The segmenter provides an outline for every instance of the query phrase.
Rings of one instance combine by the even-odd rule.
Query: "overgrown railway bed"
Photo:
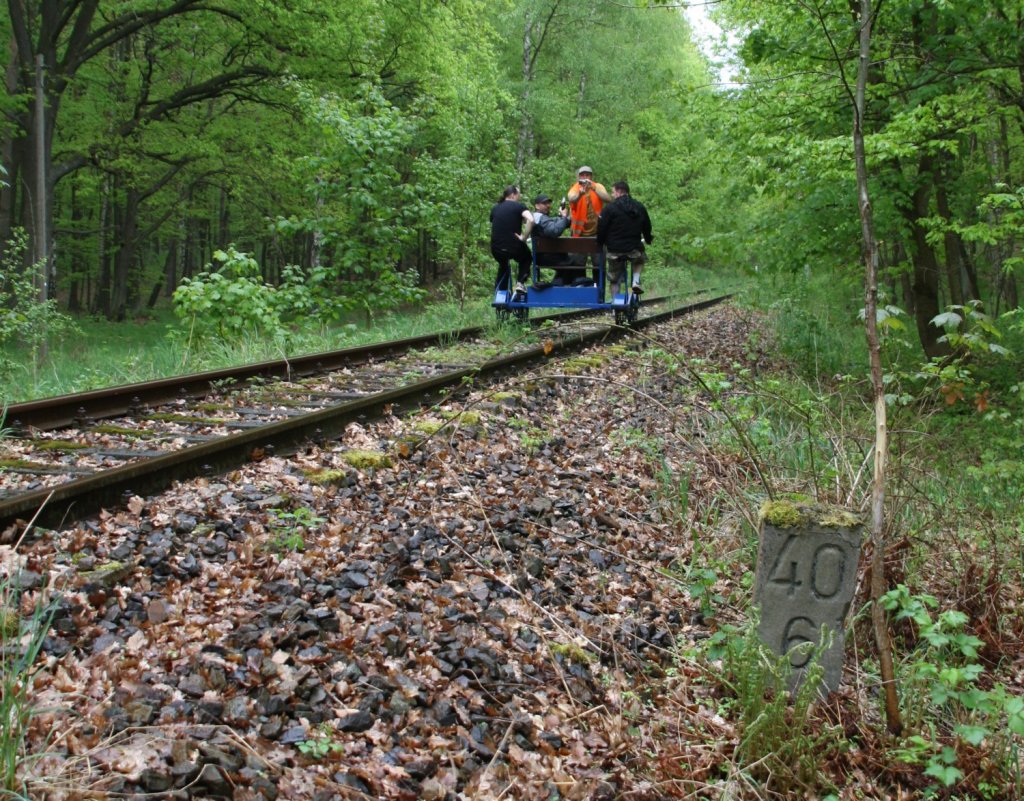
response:
[[[133,496],[158,492],[176,480],[226,471],[249,459],[290,452],[308,442],[322,442],[355,420],[364,420],[392,407],[419,404],[470,379],[508,370],[560,351],[569,351],[620,332],[601,319],[571,314],[536,320],[540,333],[509,346],[506,354],[477,328],[274,362],[16,405],[7,414],[16,436],[8,441],[0,477],[0,528],[9,527],[6,538],[18,537],[16,520],[52,524],[113,507]],[[726,295],[656,313],[646,304],[639,326],[720,302]]]
[[[709,710],[694,731],[685,729],[702,702],[692,694],[688,662],[672,660],[675,644],[708,634],[684,583],[664,575],[665,568],[684,563],[695,545],[659,490],[654,469],[686,474],[691,498],[713,490],[737,464],[718,461],[701,444],[707,402],[666,354],[701,355],[706,369],[729,369],[765,358],[749,341],[750,323],[731,306],[717,306],[566,361],[545,358],[489,384],[478,382],[419,414],[349,424],[337,439],[308,445],[291,457],[269,456],[216,477],[200,478],[22,543],[16,552],[0,547],[27,599],[46,583],[60,598],[33,687],[38,712],[28,739],[30,798],[134,797],[263,799],[664,798],[681,773],[657,773],[659,765],[688,765],[699,783],[720,764],[719,742],[730,737]],[[357,449],[392,454],[389,463],[348,463]],[[647,684],[671,664],[679,672],[659,690]]]

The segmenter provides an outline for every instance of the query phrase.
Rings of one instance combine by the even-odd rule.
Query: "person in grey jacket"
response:
[[[545,194],[539,194],[534,199],[534,223],[533,233],[535,237],[558,238],[569,228],[571,222],[568,208],[560,209],[558,216],[551,216],[552,199]],[[555,267],[556,284],[570,285],[576,278],[585,274],[584,270],[566,268],[574,266],[572,258],[569,254],[545,253],[537,253],[537,266]]]
[[[626,264],[631,262],[633,274],[632,294],[641,295],[640,275],[646,259],[644,243],[651,244],[653,240],[650,217],[644,205],[631,197],[628,182],[619,180],[613,186],[614,200],[603,208],[598,221],[597,243],[607,249],[606,269],[612,297],[617,294],[620,280],[625,276]]]

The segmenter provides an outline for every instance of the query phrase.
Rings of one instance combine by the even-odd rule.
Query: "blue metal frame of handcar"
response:
[[[537,262],[537,246],[535,237],[532,250],[532,269],[531,284],[526,286],[526,300],[515,300],[512,275],[514,263],[510,264],[508,273],[509,287],[496,290],[492,306],[499,310],[515,311],[537,308],[569,308],[622,311],[638,306],[639,298],[627,289],[632,286],[632,262],[628,264],[626,279],[621,285],[627,290],[617,294],[609,301],[603,301],[605,277],[604,259],[598,272],[599,279],[597,285],[567,286],[539,282],[539,266]],[[550,267],[545,264],[544,269],[559,269],[560,265]]]

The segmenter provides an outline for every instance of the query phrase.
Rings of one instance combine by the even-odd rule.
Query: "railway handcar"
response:
[[[509,271],[509,286],[497,289],[492,305],[496,310],[499,319],[528,319],[530,309],[555,308],[610,310],[614,313],[615,323],[621,325],[631,325],[636,321],[639,307],[639,296],[628,290],[632,285],[632,264],[622,284],[623,291],[605,300],[605,267],[600,268],[597,282],[580,285],[565,286],[541,280],[540,269],[549,269],[538,265],[538,254],[573,254],[596,255],[601,251],[595,237],[582,237],[562,238],[534,237],[532,241],[533,262],[531,280],[524,295],[515,293],[511,281],[512,270]]]

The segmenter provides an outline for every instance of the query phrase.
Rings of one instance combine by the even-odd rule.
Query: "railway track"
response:
[[[204,398],[219,387],[235,386],[252,381],[293,380],[391,358],[416,350],[476,339],[486,334],[486,328],[477,326],[343,349],[257,363],[25,402],[9,405],[6,416],[7,425],[17,434],[26,431],[45,431],[82,425],[127,414],[134,414],[147,407]],[[535,317],[529,321],[533,328],[592,317],[596,314],[589,309]],[[668,298],[652,297],[641,301],[641,307],[647,308],[666,302]],[[695,298],[707,293],[707,289],[693,292]]]
[[[563,313],[532,321],[541,333],[505,352],[476,328],[210,372],[10,406],[7,418],[13,433],[0,473],[0,534],[5,541],[21,537],[30,526],[56,526],[120,504],[131,497],[161,492],[175,481],[226,472],[250,460],[291,453],[307,443],[324,441],[339,435],[350,422],[369,419],[391,410],[418,406],[470,380],[519,369],[536,361],[625,333],[602,319]],[[645,303],[637,328],[709,307],[731,296],[721,295],[660,311],[651,310],[658,298]]]

